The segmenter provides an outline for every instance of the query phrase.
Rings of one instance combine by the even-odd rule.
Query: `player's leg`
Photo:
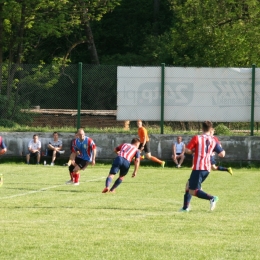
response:
[[[144,147],[145,154],[147,159],[151,160],[158,163],[163,167],[164,167],[165,163],[165,161],[162,161],[157,158],[153,156],[151,156],[150,146],[150,142],[147,142]]]
[[[119,177],[115,182],[112,187],[111,186],[110,192],[115,192],[115,190],[123,181],[125,177],[128,172],[130,167],[130,163],[127,160],[123,159],[122,158],[122,163],[120,167],[120,173]]]
[[[199,198],[207,200],[211,201],[210,202],[210,210],[214,210],[217,200],[218,202],[218,198],[217,196],[213,196],[205,192],[201,189],[201,184],[207,177],[209,173],[208,171],[204,170],[194,170],[191,175],[189,183],[190,190],[189,191],[191,195],[196,196]]]
[[[56,161],[56,152],[54,149],[52,152],[52,157],[51,166],[55,165],[54,164],[55,159]]]
[[[102,192],[103,193],[105,193],[109,191],[109,188],[115,175],[116,175],[119,170],[122,163],[122,157],[118,156],[113,160],[113,162],[109,172],[108,177],[106,179],[105,183],[105,187]]]
[[[81,170],[87,167],[87,166],[89,162],[77,157],[76,156],[75,162],[75,166],[73,170],[73,175],[74,183],[72,184],[77,185],[79,185],[80,175],[80,170]]]
[[[188,180],[185,186],[185,192],[184,197],[183,206],[180,211],[188,212],[190,209],[190,202],[192,198],[192,196],[189,192],[189,180]]]

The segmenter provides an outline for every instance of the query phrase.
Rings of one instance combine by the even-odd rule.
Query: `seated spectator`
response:
[[[52,157],[51,164],[49,165],[53,166],[56,159],[56,158],[60,156],[60,154],[64,153],[64,151],[62,151],[62,141],[58,139],[58,134],[59,133],[55,132],[53,134],[53,140],[50,141],[48,145],[47,156],[48,156]]]
[[[183,162],[185,157],[184,152],[185,154],[185,145],[182,141],[182,137],[180,136],[177,137],[177,142],[173,142],[172,149],[172,156],[173,160],[176,165],[177,168],[180,168]]]
[[[41,142],[38,138],[38,136],[39,135],[35,134],[33,135],[33,139],[29,142],[28,147],[28,154],[27,152],[26,159],[28,165],[30,162],[30,157],[36,157],[37,161],[37,164],[39,164],[41,155],[40,153],[41,149]]]
[[[1,136],[0,137],[0,155],[2,155],[6,153],[7,152],[7,148]]]

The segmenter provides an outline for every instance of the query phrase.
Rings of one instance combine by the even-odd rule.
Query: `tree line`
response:
[[[79,62],[95,65],[122,65],[157,66],[163,63],[174,66],[225,67],[247,67],[258,63],[260,49],[259,45],[260,7],[258,0],[113,0],[0,0],[0,113],[2,118],[14,118],[19,109],[17,104],[33,91],[49,89],[59,83],[60,76],[65,74],[65,69],[68,64],[75,64]],[[37,64],[29,71],[23,69],[24,64]],[[34,88],[28,87],[29,82]],[[27,106],[24,100],[22,106]]]

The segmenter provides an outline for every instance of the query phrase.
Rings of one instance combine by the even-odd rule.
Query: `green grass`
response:
[[[101,164],[86,169],[82,174],[80,186],[72,186],[63,184],[69,179],[68,168],[60,166],[49,167],[41,165],[9,164],[1,163],[1,171],[4,175],[4,183],[0,190],[1,212],[0,216],[1,232],[1,242],[0,259],[96,259],[153,260],[162,259],[260,259],[259,238],[260,228],[259,224],[260,214],[260,206],[258,202],[260,177],[259,169],[234,169],[234,176],[230,176],[227,172],[212,172],[203,185],[203,190],[220,197],[216,208],[213,212],[209,212],[209,201],[192,198],[192,210],[188,213],[178,212],[182,205],[184,186],[190,174],[190,168],[181,168],[141,166],[137,178],[131,178],[132,166],[125,180],[117,190],[116,194],[101,194],[110,166]]]

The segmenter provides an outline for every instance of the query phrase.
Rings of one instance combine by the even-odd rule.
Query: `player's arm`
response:
[[[197,143],[197,138],[199,137],[195,136],[194,136],[188,144],[189,145],[185,146],[185,153],[188,154],[192,154],[194,153],[194,149]]]
[[[218,155],[218,156],[223,158],[225,155],[225,150],[219,145],[221,144],[216,143],[216,145],[213,151],[215,151]]]
[[[0,151],[0,155],[2,155],[6,153],[7,152],[7,148],[2,148]]]
[[[7,152],[7,148],[4,142],[2,141],[0,152],[0,155],[2,155],[6,153]]]
[[[135,155],[135,157],[134,166],[135,164],[134,169],[132,176],[134,178],[137,174],[138,169],[140,164],[140,153],[138,150]]]
[[[92,157],[93,155],[92,162],[92,166],[96,165],[95,164],[96,152],[96,147],[94,147],[92,151],[93,153]]]

